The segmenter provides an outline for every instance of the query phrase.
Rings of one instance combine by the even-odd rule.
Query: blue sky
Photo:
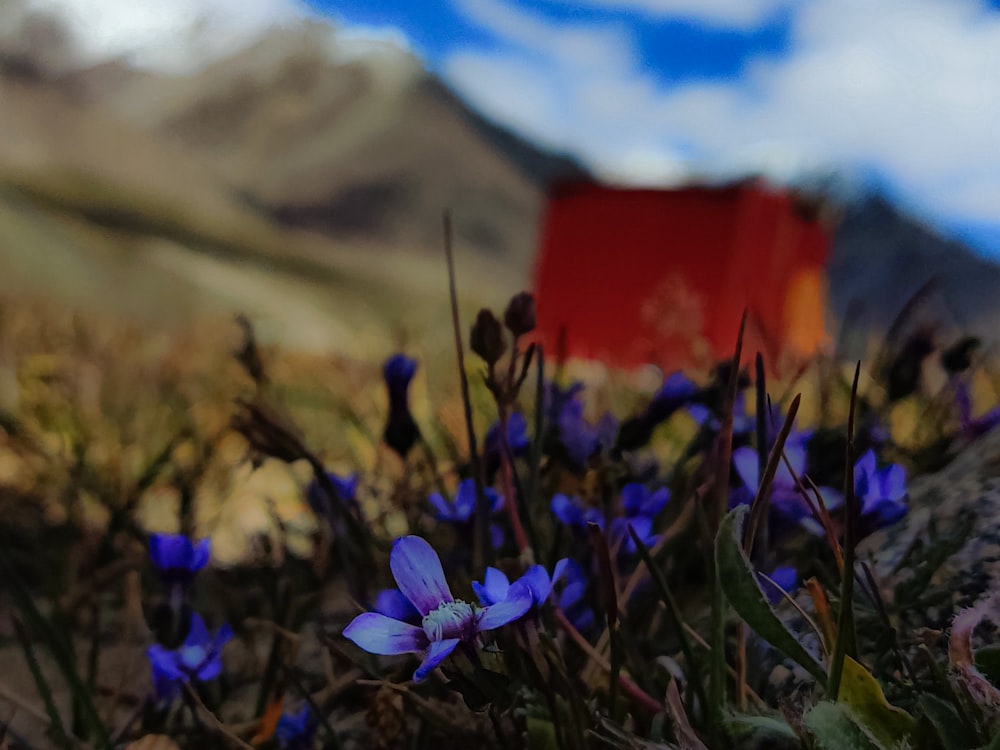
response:
[[[841,185],[878,185],[905,208],[1000,259],[1000,14],[994,9],[1000,0],[513,0],[27,0],[77,18],[80,38],[97,54],[129,54],[142,65],[188,64],[211,51],[222,53],[275,25],[319,15],[353,36],[394,41],[413,52],[480,112],[544,145],[575,154],[604,179],[621,183],[669,185],[704,176],[725,178],[761,173],[778,182],[806,182],[837,175]]]
[[[633,39],[645,65],[665,85],[700,79],[718,79],[737,75],[748,60],[764,55],[777,56],[787,49],[789,38],[789,13],[780,9],[763,20],[759,27],[737,29],[699,23],[692,19],[642,14],[626,8],[604,7],[551,0],[531,3],[511,2],[510,7],[524,10],[557,24],[577,24],[599,26],[610,23],[622,26]],[[469,47],[498,51],[504,47],[504,41],[462,10],[463,5],[449,0],[366,2],[362,0],[309,0],[310,6],[349,26],[399,30],[406,36],[415,52],[425,60],[430,68],[440,72],[442,65],[455,50]]]
[[[758,171],[780,181],[816,180],[835,172],[849,186],[877,184],[906,208],[1000,258],[1000,18],[990,4],[976,0],[650,0],[429,0],[423,1],[309,0],[312,7],[347,26],[400,35],[429,66],[484,113],[547,145],[576,153],[605,177],[614,181],[671,184],[699,175],[729,176]]]

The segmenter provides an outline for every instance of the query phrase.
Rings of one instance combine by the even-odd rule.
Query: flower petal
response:
[[[204,646],[208,644],[210,637],[207,628],[203,619],[198,613],[192,613],[191,616],[188,634],[184,641],[184,645],[189,646]]]
[[[470,479],[466,479],[461,482],[454,500],[454,518],[458,521],[467,521],[474,517],[476,503],[476,489],[474,480]],[[488,494],[486,499],[489,501]]]
[[[407,624],[378,613],[363,613],[355,618],[343,631],[344,636],[366,651],[382,655],[394,655],[422,651],[428,645],[428,639],[422,628]]]
[[[880,478],[880,482],[882,497],[894,501],[902,500],[907,495],[906,482],[906,472],[905,468],[898,464],[890,464],[884,471]]]
[[[453,601],[438,555],[427,541],[417,536],[407,536],[395,540],[390,556],[390,568],[401,592],[407,597],[422,616],[437,608],[441,603]]]
[[[759,483],[759,470],[758,457],[756,452],[752,447],[744,446],[734,451],[732,455],[732,460],[737,472],[744,483],[756,494]]]
[[[646,501],[648,496],[648,492],[644,485],[640,483],[629,483],[624,486],[621,491],[622,506],[627,517],[632,517],[640,513],[643,505]]]
[[[511,622],[523,616],[531,607],[533,603],[533,598],[529,587],[519,580],[512,586],[506,600],[481,610],[477,619],[477,630],[482,631],[495,629]]]
[[[655,518],[662,510],[670,499],[670,492],[668,488],[663,487],[650,495],[641,508],[640,514],[649,518]]]
[[[707,407],[699,403],[688,404],[687,411],[690,416],[697,424],[702,425],[708,423],[711,427],[711,421],[714,421],[712,413]]]
[[[414,673],[413,678],[415,682],[419,682],[423,680],[447,658],[455,649],[462,639],[453,638],[431,643],[421,664]]]
[[[433,508],[435,517],[439,520],[450,521],[455,520],[455,515],[453,507],[445,500],[441,494],[434,492],[428,496],[428,501]]]
[[[501,571],[492,567],[487,567],[484,579],[484,584],[473,583],[473,587],[479,597],[480,601],[483,606],[488,606],[504,600],[507,596],[510,586],[509,578]]]
[[[173,568],[187,568],[191,553],[191,541],[182,534],[153,534],[149,541],[149,549],[151,561],[159,570],[167,570]]]
[[[185,676],[178,666],[175,652],[169,650],[158,644],[154,644],[147,649],[147,655],[151,665],[154,674],[162,678],[170,680],[183,680]]]
[[[419,619],[420,615],[409,600],[397,589],[386,589],[379,592],[376,598],[374,610],[379,613],[396,620],[407,622],[415,619]]]
[[[494,523],[490,525],[489,530],[490,532],[491,542],[494,549],[498,550],[503,547],[505,537],[503,528]]]
[[[484,491],[487,501],[493,513],[497,513],[504,508],[504,497],[493,489],[487,486]]]
[[[552,582],[546,569],[541,565],[537,564],[530,567],[519,580],[528,586],[531,592],[533,601],[535,605],[542,605],[548,598],[552,588]]]
[[[209,561],[211,544],[209,537],[194,543],[188,569],[193,573],[203,569]]]
[[[231,640],[234,634],[232,628],[228,623],[224,623],[217,632],[214,638],[214,648],[219,652],[227,642]]]
[[[556,562],[551,579],[551,584],[553,585],[562,578],[564,574],[566,574],[570,567],[572,561],[567,558],[563,558]]]
[[[207,682],[219,676],[222,670],[222,662],[218,655],[216,654],[199,667],[196,673],[197,679],[202,682]]]
[[[805,472],[807,460],[807,449],[805,440],[802,440],[793,442],[789,440],[784,447],[784,453],[793,471],[801,478]],[[788,466],[782,461],[780,465],[785,467],[788,472]]]
[[[577,501],[569,496],[558,492],[551,500],[551,510],[558,520],[567,525],[576,526],[583,525],[583,513]]]
[[[907,507],[904,503],[887,500],[881,500],[873,504],[871,508],[865,510],[863,517],[863,521],[868,525],[874,529],[884,528],[893,524],[904,517],[907,512]]]

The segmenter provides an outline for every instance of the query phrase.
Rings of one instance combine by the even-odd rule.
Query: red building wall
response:
[[[720,188],[702,187],[673,190],[612,189],[590,184],[565,185],[552,192],[543,224],[540,253],[535,275],[539,335],[551,352],[563,328],[569,356],[598,359],[626,369],[650,362],[666,368],[700,364],[731,355],[743,308],[750,312],[746,351],[761,350],[773,368],[783,354],[808,355],[822,342],[825,313],[824,272],[827,238],[821,226],[797,209],[792,197],[754,182]]]

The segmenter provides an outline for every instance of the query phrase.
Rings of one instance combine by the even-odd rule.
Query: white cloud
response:
[[[793,8],[790,52],[785,57],[754,60],[738,78],[721,82],[692,82],[672,88],[660,83],[644,68],[631,39],[616,27],[574,25],[564,31],[572,39],[590,38],[593,49],[607,49],[604,65],[580,64],[564,50],[563,27],[506,6],[499,0],[459,0],[459,7],[508,43],[498,54],[464,49],[443,65],[446,77],[469,99],[499,119],[576,151],[603,173],[631,176],[645,182],[661,167],[664,180],[676,180],[679,163],[699,172],[758,171],[785,180],[834,166],[882,172],[899,191],[944,220],[1000,221],[1000,44],[1000,16],[987,12],[974,0],[817,0]]]
[[[191,70],[209,60],[232,53],[275,25],[295,22],[311,14],[302,0],[29,0],[31,9],[51,12],[66,21],[75,43],[84,57],[92,62],[125,55],[139,66],[171,71]]]
[[[532,13],[517,8],[501,0],[455,0],[456,7],[469,20],[488,30],[523,53],[534,54],[557,60],[564,66],[585,70],[631,66],[636,63],[636,56],[626,27],[606,24],[599,27],[552,22]]]
[[[686,20],[723,28],[749,29],[759,26],[770,18],[779,10],[789,5],[791,0],[564,0],[568,3],[583,4],[624,13],[636,13],[659,19],[666,18]]]

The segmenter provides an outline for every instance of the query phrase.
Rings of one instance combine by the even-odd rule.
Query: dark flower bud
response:
[[[511,298],[504,315],[504,323],[514,336],[518,337],[534,330],[536,323],[535,299],[531,293],[522,292]]]
[[[247,317],[241,314],[237,316],[236,321],[243,331],[243,340],[239,349],[234,352],[234,357],[258,386],[265,382],[266,378],[263,362],[257,344],[253,325]]]
[[[383,372],[389,396],[389,412],[383,435],[386,444],[404,459],[420,437],[420,430],[410,412],[408,400],[408,389],[417,368],[416,361],[402,354],[398,354],[389,358],[384,365]]]
[[[502,326],[494,314],[488,309],[484,308],[479,311],[476,320],[471,329],[470,338],[470,348],[489,365],[495,364],[505,352],[506,346],[503,336]]]
[[[950,374],[954,375],[968,370],[971,365],[973,352],[981,346],[981,340],[973,336],[966,336],[941,354],[941,363],[945,370]]]

